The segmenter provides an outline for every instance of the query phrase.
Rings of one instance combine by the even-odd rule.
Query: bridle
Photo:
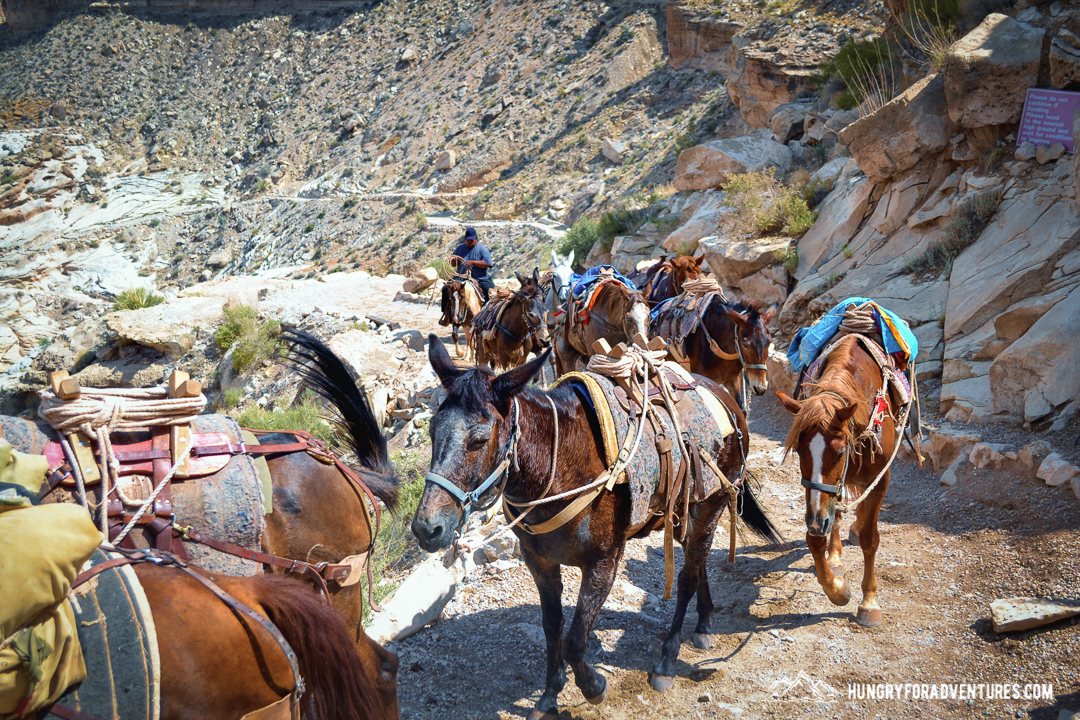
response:
[[[531,306],[537,302],[538,298],[527,296],[519,291],[514,291],[512,294],[514,298],[520,300],[522,304],[522,318],[527,328],[527,337],[531,339],[535,344],[544,349],[550,345],[550,341],[545,341],[536,336],[540,329],[540,324],[534,325],[530,320]],[[512,340],[519,343],[524,341],[524,338],[511,331],[499,322],[495,322],[495,326]],[[542,300],[540,300],[541,306],[543,306]]]
[[[739,328],[736,323],[733,330],[736,353],[732,354],[724,351],[709,332],[706,325],[706,315],[703,311],[699,325],[709,345],[710,351],[722,360],[738,360],[740,364],[740,377],[742,385],[741,400],[740,406],[745,415],[749,410],[748,383],[747,370],[756,370],[767,371],[767,366],[762,363],[749,364],[745,360],[742,344],[740,340]]]
[[[851,450],[851,442],[846,442],[843,453],[844,459],[844,467],[839,481],[837,485],[830,485],[813,481],[806,478],[801,478],[801,485],[805,488],[821,492],[833,494],[842,497],[842,492],[844,488],[850,460]],[[829,395],[837,398],[846,404],[848,401],[837,393],[830,391],[823,391],[817,395]]]
[[[495,504],[505,488],[507,477],[506,472],[511,464],[517,465],[517,444],[519,437],[519,423],[520,411],[518,402],[515,397],[513,400],[510,436],[501,461],[482,483],[473,490],[466,493],[445,476],[429,471],[425,477],[425,482],[434,484],[448,492],[463,510],[463,518],[458,527],[465,527],[472,512],[487,510]],[[502,482],[497,492],[482,501],[483,497],[501,478]]]

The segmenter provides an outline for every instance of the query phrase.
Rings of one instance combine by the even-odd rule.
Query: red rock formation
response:
[[[718,71],[724,73],[728,71],[733,38],[742,28],[739,24],[716,20],[708,14],[686,6],[684,2],[673,0],[667,5],[667,36],[669,55],[669,64],[674,68],[691,67]]]

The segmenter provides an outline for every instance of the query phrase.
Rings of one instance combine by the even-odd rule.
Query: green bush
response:
[[[814,215],[804,199],[800,188],[784,186],[775,176],[772,168],[762,171],[733,175],[723,187],[725,194],[722,204],[735,210],[724,217],[723,224],[726,229],[738,236],[752,236],[764,233],[777,232],[788,235],[801,235],[814,223]]]
[[[284,409],[270,410],[254,405],[242,411],[236,418],[240,426],[260,430],[306,430],[340,454],[344,450],[339,441],[337,427],[324,420],[325,413],[309,390],[294,406]]]
[[[273,355],[277,347],[277,334],[281,324],[275,320],[260,322],[256,310],[250,306],[240,304],[225,308],[223,323],[216,332],[214,342],[218,349],[223,352],[233,347],[233,367],[236,372],[243,373],[260,361]]]
[[[164,302],[165,298],[161,295],[156,294],[148,288],[144,287],[133,287],[120,293],[113,302],[113,310],[134,310],[158,305]]]
[[[237,407],[242,396],[243,392],[241,388],[233,388],[225,391],[223,401],[224,406],[229,409]]]
[[[561,240],[556,250],[560,254],[565,256],[574,250],[576,263],[583,265],[586,258],[599,237],[599,225],[597,221],[589,218],[580,218],[572,227]]]

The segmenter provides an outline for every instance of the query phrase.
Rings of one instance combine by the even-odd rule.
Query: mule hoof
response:
[[[851,593],[850,586],[844,581],[839,590],[835,590],[831,593],[826,590],[826,595],[834,605],[841,606],[847,605],[851,599]]]
[[[597,691],[597,694],[592,697],[588,697],[583,688],[583,693],[590,704],[597,705],[603,703],[606,697],[607,687],[607,683],[606,678],[602,675],[596,672],[595,677],[596,682],[593,690]]]
[[[557,720],[559,714],[557,708],[546,711],[540,710],[539,708],[535,708],[528,714],[528,720]]]
[[[606,697],[606,686],[604,690],[600,695],[590,698],[586,698],[587,702],[594,705],[600,705],[605,701]]]
[[[656,692],[665,692],[669,690],[673,687],[675,679],[674,677],[650,674],[650,685]]]
[[[711,634],[695,633],[693,636],[693,644],[696,649],[707,650],[713,648],[713,640]]]
[[[865,627],[876,627],[882,624],[883,620],[881,608],[875,608],[869,609],[860,607],[857,612],[855,620],[858,625]]]

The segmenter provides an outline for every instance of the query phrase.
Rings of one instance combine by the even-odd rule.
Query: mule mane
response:
[[[725,306],[742,314],[748,314],[750,322],[755,322],[758,316],[762,313],[763,309],[761,302],[756,299],[743,295],[724,301]]]
[[[851,419],[856,427],[865,427],[869,421],[869,404],[864,395],[864,390],[857,382],[849,366],[853,358],[857,340],[853,335],[845,339],[826,357],[818,382],[806,385],[819,391],[805,400],[794,420],[785,442],[786,452],[797,451],[799,439],[804,432],[814,430],[829,434],[842,434],[849,445],[853,440],[850,423],[837,424],[836,414],[846,406],[855,405],[856,409]]]

